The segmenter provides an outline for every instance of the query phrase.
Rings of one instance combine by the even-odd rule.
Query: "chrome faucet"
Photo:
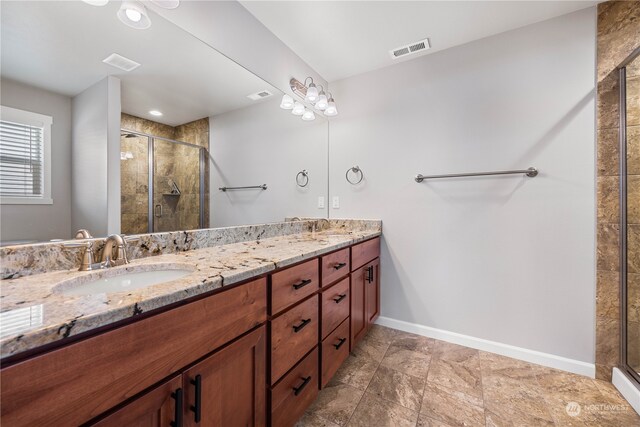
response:
[[[325,218],[321,218],[317,220],[318,224],[318,230],[321,231],[331,228],[331,224],[329,220]],[[321,223],[323,224],[327,227],[325,227],[319,224]]]

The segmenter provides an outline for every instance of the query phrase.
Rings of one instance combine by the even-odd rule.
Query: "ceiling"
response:
[[[377,69],[449,48],[595,5],[597,1],[331,1],[306,1],[296,2],[274,1],[248,1],[240,0],[241,4],[315,70],[329,82]],[[432,47],[423,54],[410,55],[393,61],[387,51],[429,37]]]
[[[277,95],[279,91],[199,40],[150,11],[152,26],[145,30],[131,29],[120,22],[115,14],[121,2],[111,2],[103,7],[95,7],[79,1],[13,2],[1,1],[0,6],[1,18],[0,39],[2,56],[0,75],[7,78],[69,96],[75,96],[110,74],[121,79],[122,95],[122,111],[173,126],[244,107],[260,101],[249,100],[246,96],[266,89]],[[101,62],[112,53],[118,53],[143,65],[130,72],[125,72]],[[160,119],[147,113],[154,108],[164,113]]]

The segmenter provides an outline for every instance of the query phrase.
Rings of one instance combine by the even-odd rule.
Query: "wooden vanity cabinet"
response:
[[[263,326],[210,356],[186,371],[183,375],[184,405],[184,426],[264,426],[266,421],[266,365],[265,361],[266,349],[266,328]]]
[[[92,425],[100,427],[142,426],[154,427],[179,426],[264,426],[266,405],[265,372],[266,332],[263,326],[216,352],[180,375],[173,378],[145,393],[122,408]]]
[[[147,392],[127,405],[92,425],[98,427],[127,426],[162,427],[169,426],[177,421],[183,410],[182,406],[178,406],[182,401],[183,392],[182,385],[182,378],[178,375]]]
[[[352,249],[352,260],[351,264],[357,269],[351,273],[351,294],[350,335],[351,337],[350,348],[353,349],[375,321],[379,315],[380,309],[380,292],[379,269],[380,239],[375,238],[353,246]]]

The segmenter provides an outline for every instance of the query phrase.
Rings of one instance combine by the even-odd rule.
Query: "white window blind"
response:
[[[44,128],[0,120],[0,197],[18,197],[43,198],[43,175],[44,163],[43,159],[44,145]]]
[[[52,204],[51,196],[50,169],[50,132],[52,121],[51,117],[35,113],[2,106],[0,112],[0,204]]]

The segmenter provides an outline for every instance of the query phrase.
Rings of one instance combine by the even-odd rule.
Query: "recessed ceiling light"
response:
[[[154,116],[162,116],[163,114],[163,113],[157,110],[150,110],[149,113],[150,114]]]

